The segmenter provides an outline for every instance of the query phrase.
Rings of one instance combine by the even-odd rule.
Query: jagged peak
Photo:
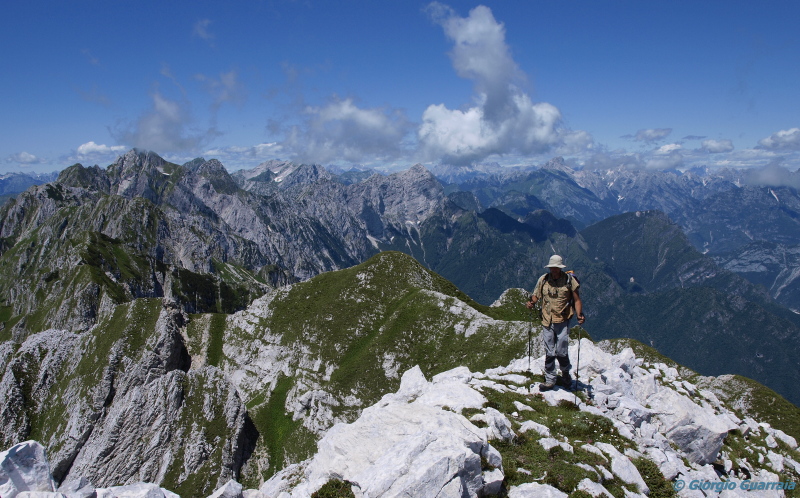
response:
[[[96,165],[88,167],[84,167],[81,163],[77,163],[61,171],[56,181],[66,186],[87,188],[105,191],[109,188],[110,182],[105,170]]]
[[[116,161],[110,165],[108,169],[110,173],[115,173],[121,175],[125,175],[128,173],[140,172],[147,169],[152,169],[162,167],[166,162],[163,158],[156,153],[148,150],[133,148],[123,155],[118,157]]]
[[[187,169],[191,171],[196,171],[200,166],[206,162],[206,160],[202,157],[198,157],[196,158],[183,164],[182,166]]]

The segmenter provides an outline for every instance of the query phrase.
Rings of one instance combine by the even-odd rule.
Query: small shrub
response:
[[[311,496],[313,498],[356,498],[351,488],[351,484],[347,481],[344,481],[337,479],[331,479],[322,486],[318,491],[314,492]]]
[[[574,402],[567,400],[561,400],[558,402],[558,406],[565,409],[572,411],[580,411],[580,408]]]
[[[672,484],[666,480],[657,465],[652,461],[643,457],[632,460],[635,466],[650,490],[649,498],[673,498],[677,496]]]

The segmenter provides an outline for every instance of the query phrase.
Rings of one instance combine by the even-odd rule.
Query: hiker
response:
[[[570,373],[571,366],[568,355],[569,337],[569,322],[573,315],[577,313],[577,322],[582,325],[585,320],[582,310],[582,304],[579,293],[579,283],[577,279],[561,270],[566,267],[560,255],[552,255],[546,267],[550,271],[541,276],[537,282],[534,292],[526,305],[530,310],[541,299],[542,321],[545,350],[545,382],[539,386],[540,391],[553,389],[556,384],[569,388],[572,384]],[[562,375],[557,378],[555,365],[557,359]]]

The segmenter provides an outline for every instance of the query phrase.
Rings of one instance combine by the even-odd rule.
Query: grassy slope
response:
[[[529,313],[524,307],[525,294],[510,292],[504,305],[492,308],[474,302],[447,280],[423,267],[411,257],[398,252],[384,252],[357,266],[340,271],[325,273],[278,293],[270,303],[268,316],[261,318],[254,333],[229,325],[223,333],[225,340],[257,349],[267,336],[277,336],[281,347],[301,354],[311,362],[319,361],[322,366],[319,371],[307,371],[292,363],[293,376],[279,375],[269,392],[248,393],[247,405],[271,457],[269,474],[279,469],[285,461],[304,458],[314,450],[316,438],[285,412],[286,397],[296,383],[319,386],[340,400],[354,396],[360,401],[356,407],[340,406],[333,408],[335,416],[351,420],[358,414],[359,408],[376,402],[382,395],[399,388],[399,374],[417,364],[428,377],[463,364],[476,371],[489,368],[523,355],[526,347]],[[209,362],[218,350],[212,343],[220,333],[217,319],[195,314],[188,330],[192,353],[206,354]],[[219,363],[235,369],[236,358],[223,358]],[[324,375],[326,366],[334,366],[329,378]],[[286,447],[290,440],[293,451],[287,454]]]

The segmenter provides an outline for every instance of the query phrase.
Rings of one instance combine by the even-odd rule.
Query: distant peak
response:
[[[550,160],[544,165],[543,164],[542,169],[549,170],[562,171],[568,173],[573,173],[574,169],[569,166],[560,155]]]

